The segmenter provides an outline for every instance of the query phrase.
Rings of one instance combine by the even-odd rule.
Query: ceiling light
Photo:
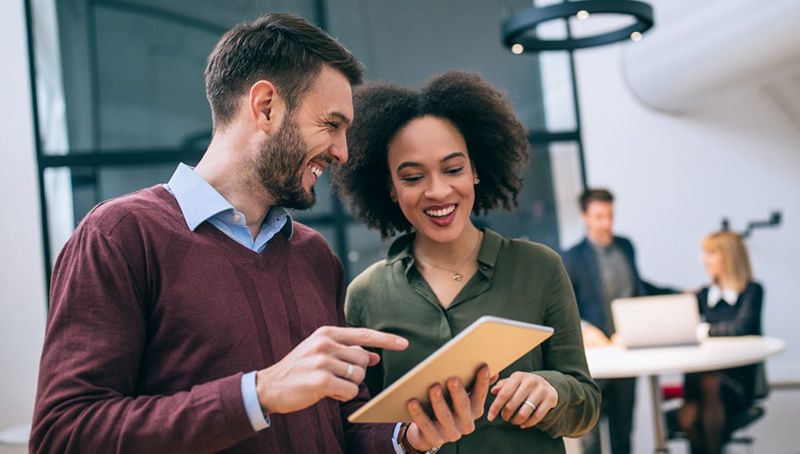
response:
[[[637,0],[581,0],[554,4],[542,7],[533,7],[525,9],[509,17],[502,25],[502,42],[508,47],[521,46],[524,52],[534,52],[552,50],[570,50],[603,45],[630,39],[641,39],[642,34],[653,26],[653,8],[647,3]],[[589,18],[593,14],[604,14],[630,16],[634,19],[633,24],[614,30],[590,36],[575,38],[570,36],[565,39],[540,39],[536,34],[536,26],[549,21],[576,17],[582,20]]]

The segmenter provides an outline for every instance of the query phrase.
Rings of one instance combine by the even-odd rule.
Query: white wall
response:
[[[0,150],[0,189],[4,206],[0,213],[0,250],[2,254],[0,261],[0,366],[0,431],[10,426],[30,422],[36,386],[38,363],[41,352],[45,320],[45,295],[39,205],[27,54],[23,0],[0,1],[0,41],[3,47],[4,70],[0,76],[0,133],[4,143]]]
[[[652,111],[637,102],[626,86],[622,69],[622,44],[578,51],[576,60],[584,144],[589,185],[609,187],[616,194],[616,227],[618,232],[632,237],[637,247],[639,267],[645,277],[656,282],[692,290],[707,283],[700,260],[700,243],[705,235],[720,228],[721,219],[728,216],[734,230],[743,230],[748,221],[766,219],[771,210],[782,210],[784,219],[779,229],[756,230],[747,242],[756,277],[765,286],[764,328],[767,335],[785,339],[786,351],[768,362],[768,375],[772,382],[800,381],[800,330],[796,329],[800,305],[800,292],[797,285],[800,260],[800,154],[800,126],[785,107],[776,102],[771,89],[754,87],[730,94],[703,109],[679,116]],[[647,395],[640,389],[635,440],[637,453],[652,449],[652,432]],[[574,205],[574,197],[564,198],[561,232],[563,244],[574,243],[582,232]],[[672,0],[651,0],[656,12],[656,23],[664,27],[670,19],[681,14],[680,3]],[[782,436],[796,439],[796,434],[786,432]]]
[[[771,210],[780,209],[785,217],[779,229],[756,230],[747,242],[756,276],[765,286],[764,326],[766,334],[787,340],[786,352],[770,362],[771,379],[800,379],[800,330],[796,329],[796,314],[800,314],[800,295],[796,283],[800,258],[800,171],[800,129],[764,89],[751,89],[730,95],[716,104],[695,112],[678,116],[651,111],[637,102],[626,87],[621,68],[622,44],[580,51],[576,60],[587,171],[590,185],[610,187],[616,196],[617,231],[632,236],[638,248],[639,265],[644,276],[654,281],[690,289],[703,285],[706,281],[700,261],[700,242],[705,235],[720,228],[721,218],[729,216],[734,230],[742,230],[748,221],[766,219]],[[669,8],[669,0],[652,1],[656,10]],[[565,225],[562,230],[574,232],[574,225]]]

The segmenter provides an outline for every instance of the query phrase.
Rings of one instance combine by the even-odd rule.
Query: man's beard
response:
[[[285,208],[303,210],[312,207],[317,200],[313,186],[308,192],[303,186],[303,174],[306,170],[307,146],[301,135],[296,123],[292,117],[287,117],[280,129],[273,138],[265,140],[261,147],[260,153],[255,158],[255,168],[258,179],[276,206],[281,206]]]

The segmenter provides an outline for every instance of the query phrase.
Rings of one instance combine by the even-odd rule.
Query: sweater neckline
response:
[[[185,218],[175,197],[162,185],[157,185],[153,187],[154,195],[167,204],[167,208],[173,210],[181,220],[181,226],[186,230],[189,235],[206,234],[214,238],[217,242],[230,251],[246,261],[250,262],[263,269],[272,265],[276,256],[284,252],[285,248],[288,243],[282,234],[275,235],[267,244],[263,251],[257,252],[237,242],[215,227],[206,220],[193,231],[189,230]]]

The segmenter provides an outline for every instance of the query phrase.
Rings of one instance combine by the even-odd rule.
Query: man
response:
[[[431,396],[438,418],[433,422],[415,402],[408,406],[414,423],[352,426],[345,419],[369,397],[363,382],[366,367],[377,363],[379,357],[361,347],[402,350],[408,344],[404,338],[376,331],[345,328],[342,309],[344,284],[342,265],[319,234],[291,220],[286,208],[304,209],[313,205],[316,180],[330,164],[347,161],[345,131],[352,118],[352,85],[361,82],[361,64],[334,39],[297,16],[273,14],[236,27],[224,35],[208,59],[205,84],[213,118],[213,141],[195,169],[180,165],[169,182],[103,203],[87,215],[60,255],[53,272],[50,311],[40,373],[30,448],[33,453],[244,453],[283,452],[310,453],[426,451],[474,430],[473,420],[481,415],[489,384],[488,371],[482,370],[470,395],[459,381],[449,382],[450,406],[439,388],[432,389]]]
[[[636,266],[633,244],[627,239],[613,235],[613,195],[606,189],[587,189],[580,197],[581,216],[586,228],[586,238],[563,254],[563,260],[573,285],[582,321],[585,348],[607,345],[614,339],[615,331],[610,306],[613,299],[655,294],[672,293],[672,291],[655,287],[641,279]],[[601,418],[608,417],[611,447],[614,454],[627,454],[631,452],[631,442],[635,389],[635,378],[596,381],[602,390]],[[599,424],[582,439],[585,454],[600,454]]]

